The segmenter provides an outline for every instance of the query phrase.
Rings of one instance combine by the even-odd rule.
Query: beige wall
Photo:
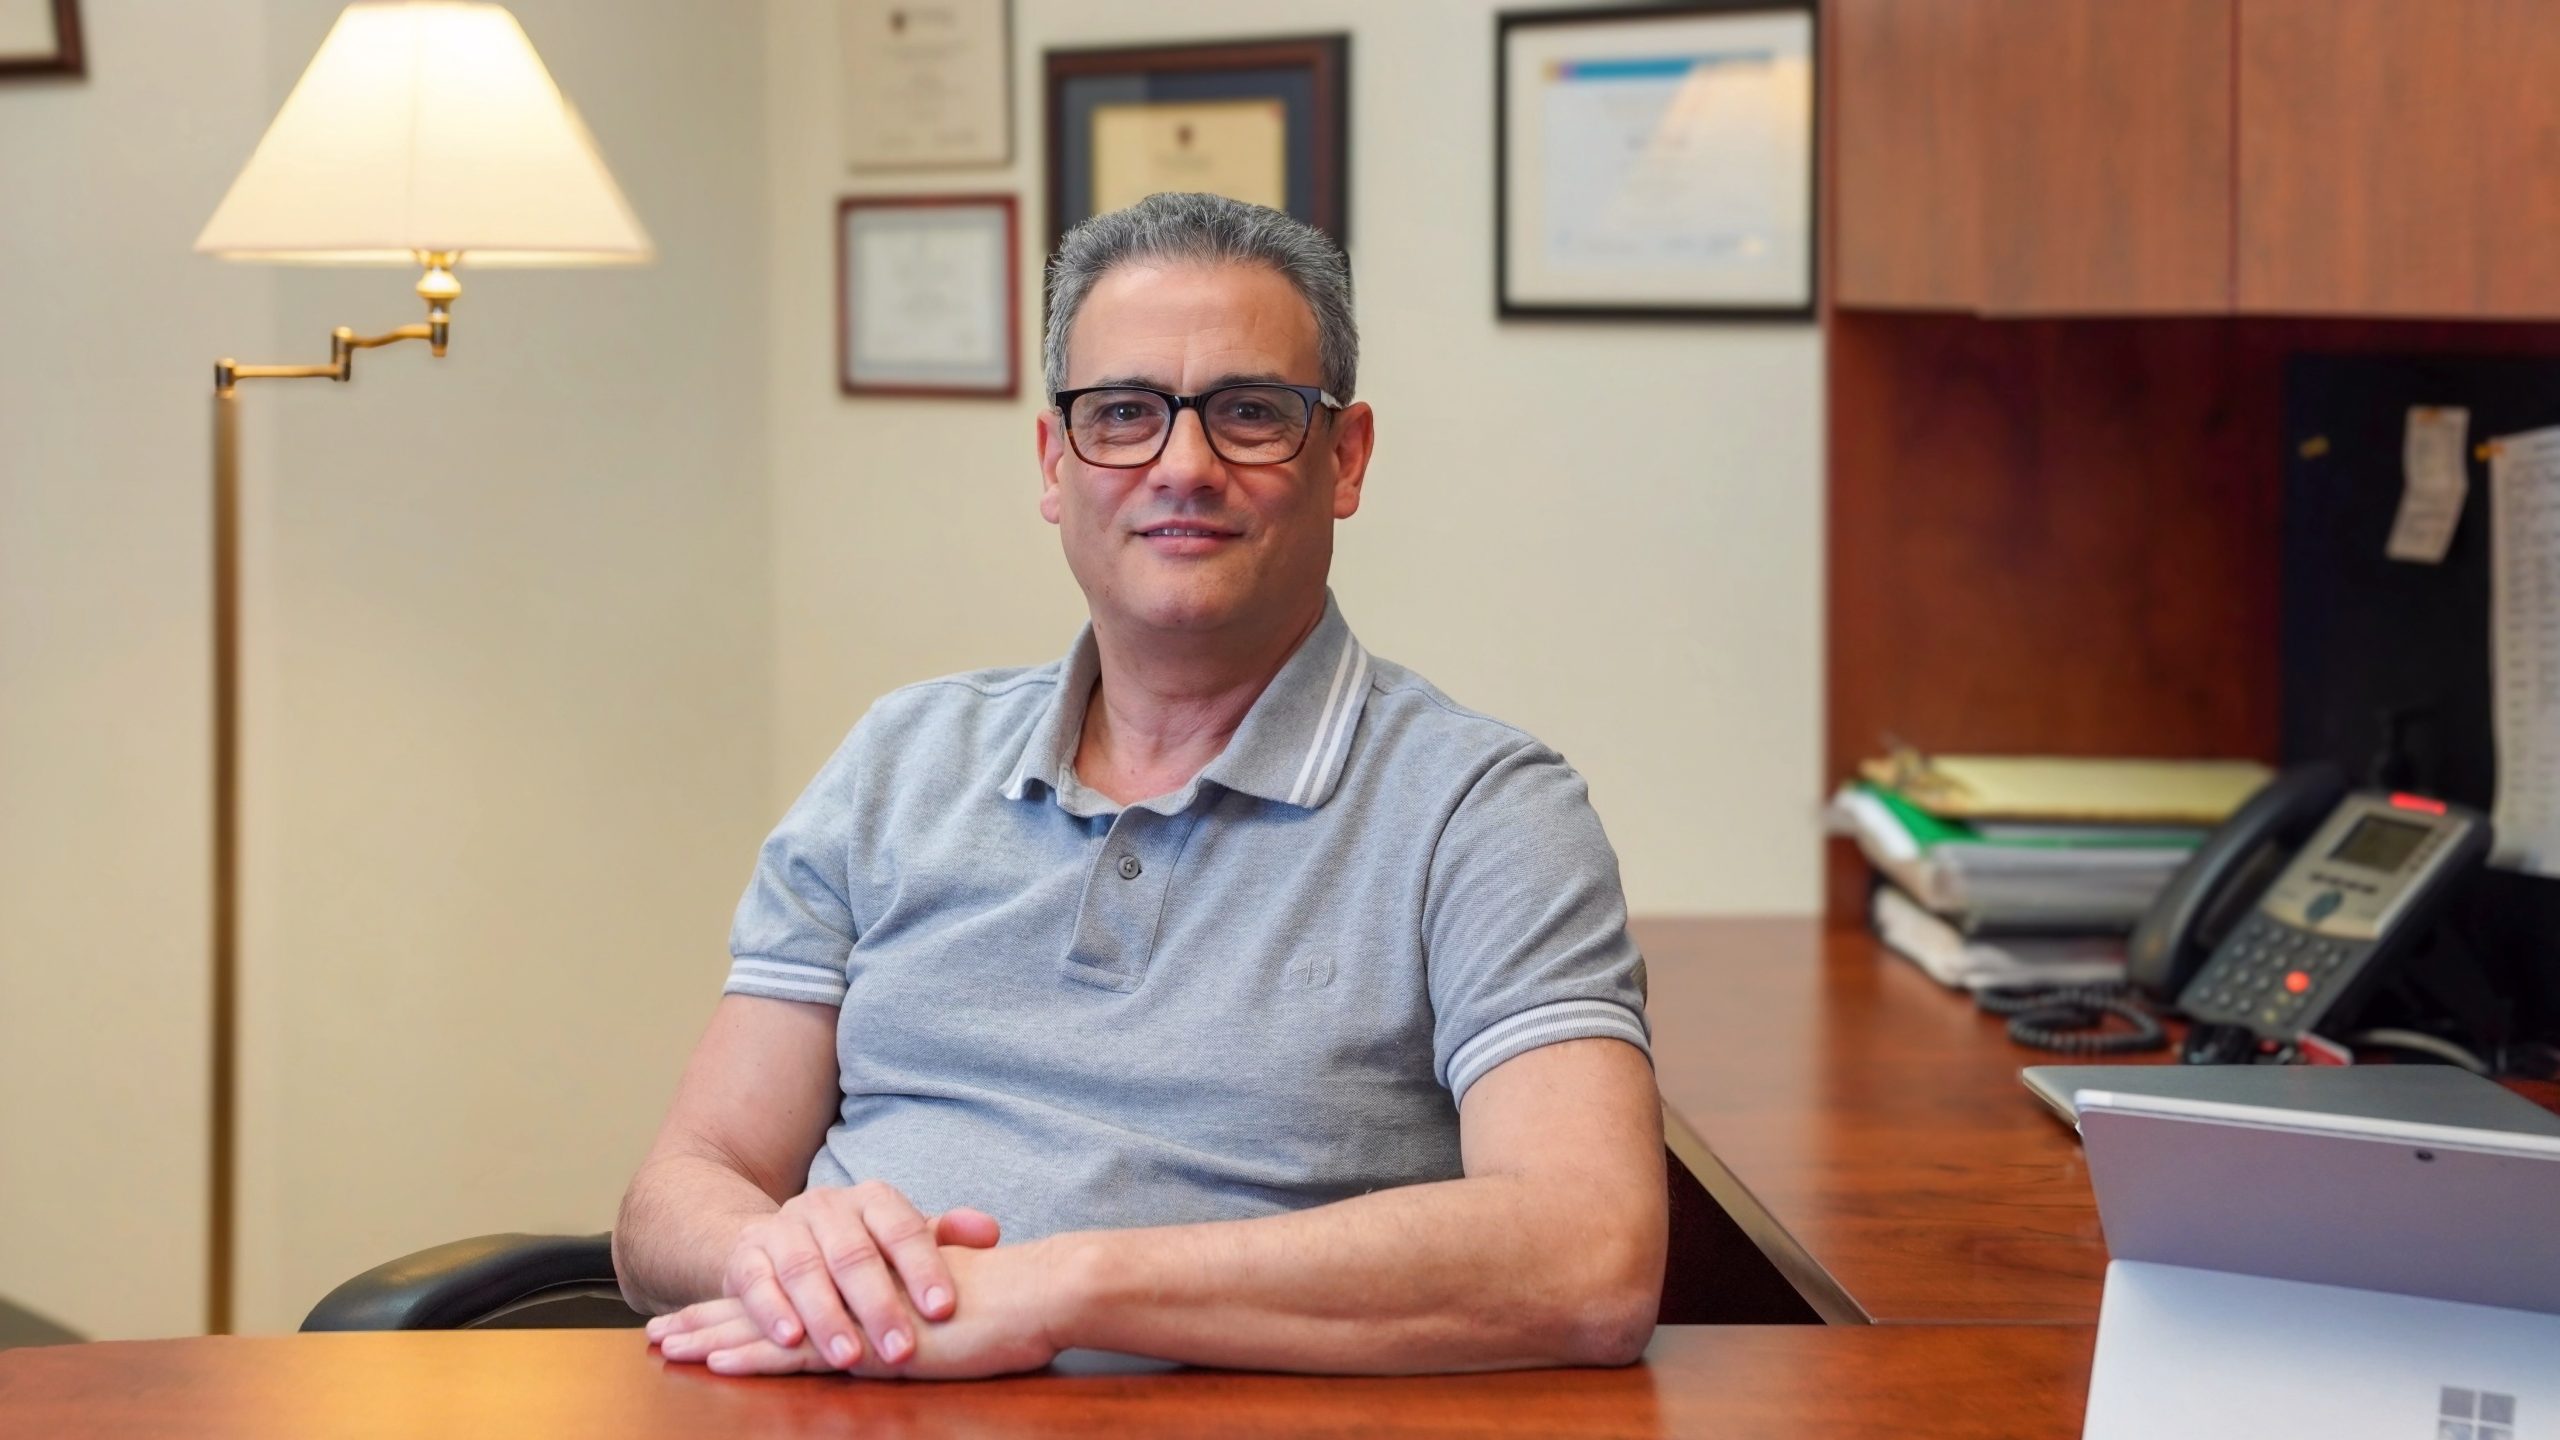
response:
[[[466,273],[453,354],[369,353],[354,385],[249,388],[242,1324],[284,1329],[336,1280],[403,1251],[484,1230],[603,1227],[717,987],[724,924],[760,834],[870,697],[917,676],[1055,654],[1082,610],[1033,502],[1032,403],[847,401],[834,389],[832,221],[839,194],[833,6],[818,0],[516,0],[514,7],[598,138],[663,253],[645,272]],[[0,1292],[104,1336],[185,1333],[201,1314],[206,766],[205,383],[210,358],[310,359],[331,327],[411,319],[405,275],[220,266],[185,249],[336,13],[337,0],[88,0],[89,79],[0,88],[0,637]],[[1381,449],[1367,508],[1343,531],[1337,588],[1372,646],[1554,741],[1589,774],[1640,909],[1810,911],[1815,899],[1819,337],[1808,327],[1496,325],[1489,277],[1491,0],[1311,0],[1289,10],[1148,0],[1016,0],[1017,163],[864,188],[1013,189],[1039,239],[1039,53],[1048,46],[1341,28],[1353,32],[1353,237]],[[1026,322],[1037,313],[1037,254],[1024,255]]]
[[[246,811],[240,1324],[287,1329],[337,1280],[410,1249],[489,1230],[602,1230],[717,990],[726,917],[765,824],[771,689],[762,390],[761,15],[689,0],[514,0],[518,16],[587,120],[662,252],[655,268],[620,272],[466,272],[450,358],[407,347],[364,355],[353,385],[246,386]],[[415,318],[405,273],[235,268],[186,249],[339,9],[337,0],[190,5],[92,0],[86,84],[0,88],[0,253],[15,281],[0,290],[0,547],[0,776],[0,1290],[99,1335],[180,1333],[200,1323],[205,871],[205,391],[211,358],[320,359],[332,324],[379,329]]]
[[[0,82],[0,367],[0,1294],[107,1334],[179,1333],[200,1324],[204,1155],[208,781],[206,470],[210,360],[225,348],[271,345],[274,289],[265,272],[242,272],[220,286],[187,248],[254,135],[266,89],[262,9],[93,0],[81,7],[93,72],[86,81]]]
[[[1064,648],[1083,612],[1050,530],[1034,513],[1033,401],[846,400],[835,390],[832,231],[835,199],[857,191],[1011,189],[1022,197],[1028,252],[1045,242],[1040,56],[1044,48],[1268,33],[1351,32],[1351,236],[1364,336],[1362,394],[1379,408],[1380,444],[1363,512],[1341,530],[1334,585],[1365,641],[1471,704],[1539,732],[1583,770],[1624,861],[1631,899],[1643,910],[1811,912],[1817,901],[1820,340],[1814,327],[1498,324],[1492,315],[1490,121],[1494,0],[1308,0],[1285,7],[1140,0],[1015,0],[1017,159],[1012,169],[851,180],[838,163],[835,8],[818,0],[776,0],[769,50],[771,377],[778,688],[774,804],[795,793],[870,698],[899,683],[963,667],[1044,660]],[[1024,255],[1026,372],[1038,310],[1037,253]]]
[[[242,1319],[253,1328],[289,1326],[338,1279],[412,1249],[489,1230],[604,1230],[723,977],[725,923],[762,832],[770,687],[761,357],[761,36],[753,9],[687,0],[518,0],[511,6],[590,126],[660,250],[650,269],[468,273],[447,360],[414,348],[366,357],[357,385],[255,396],[275,434],[253,509],[250,621],[262,643],[249,686],[252,792],[246,944],[262,963],[245,1014]],[[280,332],[288,344],[321,342],[333,322],[410,319],[406,273],[290,270],[278,280]],[[318,46],[338,0],[276,0],[269,69],[284,77]]]

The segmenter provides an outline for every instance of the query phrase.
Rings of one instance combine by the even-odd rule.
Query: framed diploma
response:
[[[1162,191],[1204,191],[1281,209],[1342,239],[1346,237],[1348,36],[1335,35],[1284,40],[1137,49],[1050,51],[1045,58],[1050,240],[1082,220]]]
[[[1010,0],[837,0],[843,63],[843,154],[850,172],[1007,165],[1012,159]]]
[[[1502,14],[1498,17],[1495,262],[1498,312],[1505,317],[1811,319],[1815,312],[1815,15],[1812,0],[1687,0],[1669,5]]]
[[[0,0],[0,77],[47,75],[80,76],[84,68],[77,0]]]
[[[1020,339],[1017,206],[1008,195],[862,196],[840,201],[838,228],[840,384],[847,395],[1012,397],[1018,393]]]

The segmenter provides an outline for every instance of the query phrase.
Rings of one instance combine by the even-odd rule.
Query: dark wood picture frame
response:
[[[1046,186],[1050,249],[1071,225],[1089,216],[1082,198],[1068,194],[1072,158],[1090,145],[1088,128],[1078,124],[1073,90],[1081,82],[1121,79],[1140,85],[1171,80],[1186,92],[1166,99],[1288,98],[1249,80],[1255,72],[1302,70],[1307,74],[1304,114],[1293,114],[1287,143],[1292,177],[1304,173],[1308,200],[1289,209],[1347,246],[1349,145],[1348,136],[1349,34],[1322,34],[1275,39],[1164,46],[1053,50],[1046,53],[1043,117],[1046,134]]]
[[[1009,192],[930,194],[862,195],[841,197],[836,211],[836,356],[841,390],[846,396],[1011,399],[1020,394],[1022,329],[1020,223],[1018,198]],[[928,382],[857,381],[853,373],[851,308],[857,297],[852,294],[851,233],[854,212],[865,209],[991,208],[1001,209],[1004,217],[1003,272],[1005,327],[1004,380],[1001,387]]]
[[[1804,323],[1817,319],[1820,300],[1821,203],[1820,164],[1823,118],[1822,18],[1820,0],[1664,0],[1660,3],[1500,12],[1497,16],[1494,50],[1494,276],[1497,316],[1504,319],[1557,319],[1573,321],[1721,321],[1755,323]],[[1811,74],[1806,152],[1807,188],[1804,301],[1779,305],[1591,304],[1515,300],[1509,291],[1510,143],[1510,101],[1508,74],[1513,32],[1523,29],[1747,15],[1755,13],[1804,15],[1811,28],[1808,45]]]
[[[55,26],[56,50],[51,56],[0,56],[0,78],[39,76],[85,76],[85,62],[78,11],[78,0],[51,0]]]

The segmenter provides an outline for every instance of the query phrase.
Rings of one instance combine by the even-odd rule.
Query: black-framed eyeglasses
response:
[[[1262,382],[1223,385],[1189,396],[1147,387],[1118,385],[1062,390],[1052,395],[1072,449],[1085,463],[1104,468],[1136,468],[1154,463],[1166,449],[1176,420],[1184,407],[1197,411],[1212,452],[1229,464],[1262,465],[1286,463],[1301,453],[1317,409],[1341,411],[1344,404],[1319,387]]]

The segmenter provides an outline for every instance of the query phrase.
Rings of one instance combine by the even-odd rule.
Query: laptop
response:
[[[2560,1117],[2493,1082],[2452,1066],[2406,1064],[2365,1066],[2040,1065],[2022,1069],[2021,1078],[2032,1093],[2066,1123],[2078,1123],[2073,1096],[2083,1090],[2263,1106],[2281,1110],[2371,1118],[2560,1137]]]
[[[2560,1138],[2084,1089],[2078,1096],[2080,1124],[2110,1255],[2083,1440],[2257,1440],[2278,1435],[2344,1440],[2521,1440],[2560,1437],[2560,1211]]]

